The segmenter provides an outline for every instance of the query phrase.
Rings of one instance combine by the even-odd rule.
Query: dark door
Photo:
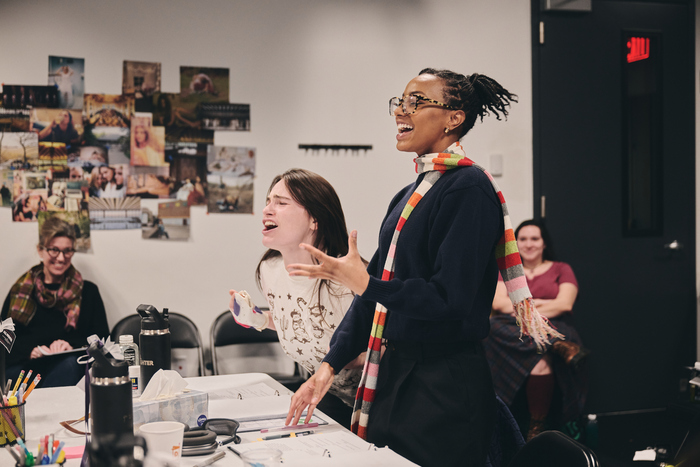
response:
[[[589,365],[590,384],[587,411],[596,413],[663,407],[678,398],[681,380],[688,377],[682,366],[694,364],[696,348],[694,81],[694,14],[692,2],[644,2],[593,0],[591,12],[540,11],[540,0],[533,0],[533,70],[535,214],[546,219],[559,258],[571,264],[580,283],[579,297],[574,309],[576,324],[587,346],[594,350]]]

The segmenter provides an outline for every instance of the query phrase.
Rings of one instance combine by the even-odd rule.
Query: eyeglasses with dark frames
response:
[[[42,247],[48,254],[52,258],[56,258],[62,253],[66,259],[71,258],[76,250],[72,248],[68,248],[63,250],[53,247]]]
[[[444,107],[450,110],[459,110],[449,105],[426,97],[418,95],[411,95],[406,98],[392,97],[389,102],[389,108],[390,116],[395,116],[395,112],[398,107],[401,106],[404,114],[410,115],[416,112],[419,103],[426,102]]]

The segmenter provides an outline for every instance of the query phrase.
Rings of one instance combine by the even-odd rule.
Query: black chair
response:
[[[213,323],[210,332],[210,346],[213,375],[227,374],[248,373],[252,372],[269,374],[273,378],[291,390],[296,390],[308,377],[308,373],[285,354],[280,344],[276,332],[268,329],[261,332],[251,328],[244,328],[236,323],[230,311],[227,310],[219,315]]]
[[[200,333],[194,322],[182,314],[174,312],[169,312],[169,319],[171,339],[171,369],[178,371],[184,377],[202,376],[204,374],[203,347]],[[111,332],[111,339],[117,343],[120,335],[132,335],[135,343],[139,344],[139,335],[141,328],[141,315],[135,314],[121,319],[113,328]]]
[[[594,452],[589,448],[558,431],[545,431],[534,437],[523,446],[511,462],[508,467],[599,467],[598,460]]]

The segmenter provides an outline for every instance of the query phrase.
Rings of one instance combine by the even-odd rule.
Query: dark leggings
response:
[[[69,386],[76,385],[85,374],[85,365],[78,364],[76,360],[80,355],[76,354],[71,354],[66,356],[46,357],[35,359],[31,359],[22,363],[9,366],[6,369],[6,378],[13,380],[13,386],[21,370],[25,370],[25,377],[29,370],[32,370],[32,380],[37,374],[41,374],[41,380],[37,386],[42,388],[64,386]]]
[[[380,364],[376,396],[370,411],[368,427],[368,441],[378,446],[388,446],[396,452],[421,466],[484,466],[495,423],[496,403],[489,366],[484,356],[481,343],[474,342],[430,344],[415,342],[390,342]]]

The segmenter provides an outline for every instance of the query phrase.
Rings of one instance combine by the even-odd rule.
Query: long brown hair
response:
[[[317,224],[314,247],[323,251],[331,257],[345,256],[348,252],[348,234],[344,215],[339,198],[333,187],[326,179],[315,173],[304,169],[294,168],[287,171],[273,179],[268,191],[268,196],[272,189],[278,182],[283,181],[294,200],[304,208]],[[260,272],[261,264],[266,260],[280,256],[280,251],[268,249],[263,255],[256,269],[255,277],[257,285],[261,289]],[[325,286],[332,292],[328,281],[322,279],[320,284]]]

